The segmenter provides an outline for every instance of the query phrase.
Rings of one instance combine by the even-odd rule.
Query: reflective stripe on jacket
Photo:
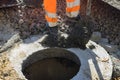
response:
[[[45,13],[46,11],[45,17],[50,27],[53,27],[57,25],[57,19],[56,10],[57,12],[56,8],[57,4],[57,0],[44,0],[44,5]],[[80,0],[66,0],[66,5],[67,3],[66,9],[66,13],[68,17],[75,17],[79,14],[80,4]]]

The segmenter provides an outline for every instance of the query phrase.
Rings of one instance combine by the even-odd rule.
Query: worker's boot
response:
[[[81,19],[80,15],[76,16],[78,17],[74,17],[71,19],[78,21]]]
[[[74,27],[76,23],[78,23],[81,19],[80,15],[76,16],[78,17],[67,17],[66,24],[70,27]]]
[[[58,26],[53,26],[55,27],[49,27],[49,34],[52,35],[57,35],[58,33]]]
[[[58,45],[58,26],[54,26],[56,27],[51,27],[47,28],[49,29],[49,33],[48,31],[47,36],[41,43],[43,46],[52,47],[57,47]]]
[[[47,22],[44,30],[44,34],[50,34],[48,35],[52,34],[57,35],[58,31],[58,26],[50,27],[48,24]]]
[[[68,20],[68,21],[75,22],[79,21],[81,18],[79,14],[77,17],[71,17],[73,18],[69,17]]]

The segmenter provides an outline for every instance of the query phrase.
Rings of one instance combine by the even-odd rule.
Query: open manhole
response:
[[[73,78],[77,73],[79,70],[80,66],[80,62],[77,56],[73,53],[64,49],[56,48],[49,48],[51,49],[47,49],[36,52],[29,56],[23,63],[22,67],[22,71],[25,77],[29,80],[69,80]]]

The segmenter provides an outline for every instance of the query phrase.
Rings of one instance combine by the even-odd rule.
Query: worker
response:
[[[58,29],[57,24],[57,14],[56,13],[57,9],[56,8],[57,4],[57,0],[44,0],[43,5],[44,5],[45,13],[46,11],[45,17],[48,24],[47,24],[49,27],[51,31],[52,32],[53,32],[57,31],[57,27]],[[66,15],[71,18],[77,18],[78,14],[79,16],[80,4],[80,0],[66,0]]]

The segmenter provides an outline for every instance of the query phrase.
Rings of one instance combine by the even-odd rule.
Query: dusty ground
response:
[[[18,76],[15,71],[12,67],[6,55],[6,54],[2,55],[1,54],[0,61],[0,80],[22,80],[18,78]]]

